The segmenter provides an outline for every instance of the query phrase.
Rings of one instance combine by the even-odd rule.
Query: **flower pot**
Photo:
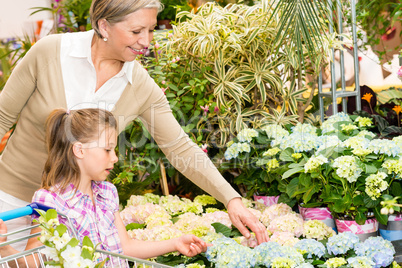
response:
[[[335,232],[337,231],[334,219],[333,218],[329,209],[329,208],[325,207],[309,208],[305,208],[299,205],[299,211],[304,220],[319,220],[323,222],[328,226],[334,230]]]
[[[355,234],[359,237],[362,242],[366,240],[368,238],[374,236],[378,236],[378,228],[379,224],[377,220],[374,218],[370,219],[367,219],[365,223],[363,225],[359,225],[356,221],[352,220],[343,220],[335,219],[336,226],[339,233],[346,232],[351,232]]]
[[[388,218],[388,224],[386,225],[379,224],[379,232],[381,236],[385,239],[390,241],[401,240],[402,238],[402,214],[398,214],[396,215],[390,215]]]
[[[262,203],[267,206],[270,206],[278,203],[279,196],[258,196],[254,195],[254,201],[261,203]]]

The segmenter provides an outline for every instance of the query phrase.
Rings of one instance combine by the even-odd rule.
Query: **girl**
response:
[[[111,169],[118,159],[115,153],[117,134],[117,126],[116,121],[112,114],[105,110],[88,108],[74,111],[68,111],[61,109],[55,110],[51,113],[46,122],[46,140],[48,156],[43,173],[41,188],[35,193],[32,201],[40,203],[53,208],[69,217],[77,231],[81,240],[87,235],[95,245],[100,244],[100,249],[135,257],[145,259],[171,252],[176,251],[190,257],[194,256],[206,250],[207,246],[204,241],[193,235],[184,235],[180,237],[168,240],[155,242],[134,240],[129,237],[119,213],[119,204],[117,190],[112,183],[105,181]],[[2,256],[17,253],[9,245],[0,249]],[[28,240],[27,249],[38,247],[40,243],[37,238],[32,238]],[[6,228],[4,223],[0,221],[0,232],[5,232]],[[65,219],[59,219],[62,224],[68,225]]]

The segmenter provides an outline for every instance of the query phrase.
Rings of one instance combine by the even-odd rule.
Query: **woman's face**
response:
[[[125,62],[126,61],[133,61],[137,55],[142,54],[144,49],[148,47],[153,38],[153,34],[157,21],[157,8],[144,8],[126,16],[126,18],[122,21],[112,25],[108,23],[107,31],[108,45],[111,46],[112,52],[111,56],[118,60]]]

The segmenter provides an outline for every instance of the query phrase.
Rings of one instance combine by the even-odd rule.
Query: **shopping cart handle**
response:
[[[32,203],[27,205],[27,206],[8,211],[0,213],[0,218],[4,221],[6,221],[17,218],[33,214],[40,216],[36,210],[34,209],[40,209],[46,211],[49,209],[53,209],[52,208],[39,203],[34,202]]]

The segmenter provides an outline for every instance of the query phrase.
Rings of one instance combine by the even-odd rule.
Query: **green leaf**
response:
[[[292,162],[293,160],[292,153],[293,155],[293,150],[291,148],[287,148],[281,152],[279,158],[279,159],[283,161]]]
[[[216,222],[211,224],[214,228],[216,232],[217,233],[221,233],[227,237],[230,237],[231,233],[231,229],[225,225],[221,223]]]
[[[72,247],[78,246],[79,245],[79,241],[75,238],[72,238],[66,246],[69,245]]]
[[[294,168],[290,169],[287,171],[282,175],[282,179],[286,179],[297,173],[304,171],[304,167],[297,167],[299,168]]]
[[[377,172],[378,170],[374,165],[368,164],[365,163],[364,165],[364,169],[367,174],[373,174]]]
[[[56,210],[52,209],[48,209],[50,210],[47,210],[46,214],[46,218],[45,216],[47,222],[51,220],[51,219],[55,219],[57,218],[57,214]]]
[[[67,231],[67,227],[63,224],[61,224],[57,226],[55,230],[57,231],[60,237]]]
[[[83,240],[82,245],[93,249],[94,247],[93,243],[89,237],[88,236],[84,236]]]
[[[82,248],[81,255],[81,257],[85,259],[92,260],[92,251],[91,251],[87,248]]]
[[[141,229],[145,228],[145,224],[133,223],[129,223],[131,224],[126,225],[126,229],[127,231],[137,229]]]

